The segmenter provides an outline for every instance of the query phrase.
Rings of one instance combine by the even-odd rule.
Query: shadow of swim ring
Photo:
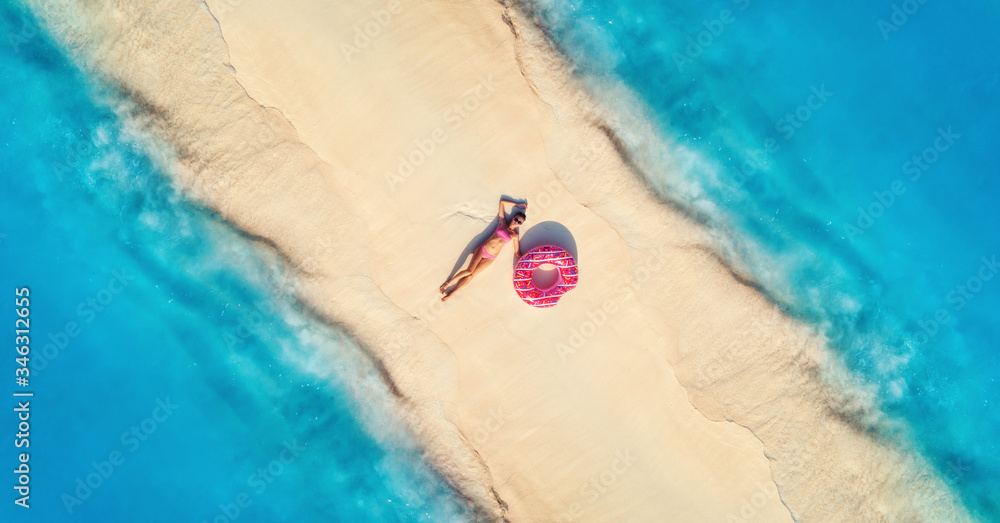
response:
[[[553,307],[564,294],[574,288],[578,282],[578,270],[575,258],[567,250],[555,245],[543,245],[534,248],[523,255],[515,266],[513,281],[516,292],[523,301],[537,308]]]

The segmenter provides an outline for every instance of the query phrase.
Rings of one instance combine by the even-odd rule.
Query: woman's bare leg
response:
[[[453,277],[443,284],[441,285],[440,289],[439,289],[441,293],[445,293],[447,288],[449,287],[457,281],[471,274],[472,270],[466,269],[459,272]]]
[[[473,268],[470,274],[461,278],[454,290],[449,293],[447,293],[442,297],[442,301],[446,301],[449,297],[465,286],[478,274],[492,263],[494,259],[484,259],[480,256],[480,263],[476,264],[475,268]]]
[[[474,253],[467,268],[458,273],[439,287],[441,293],[445,294],[447,288],[457,281],[472,274],[483,258],[482,255],[482,246],[479,246]]]

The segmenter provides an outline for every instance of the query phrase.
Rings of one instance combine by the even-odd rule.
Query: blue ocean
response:
[[[293,289],[276,257],[257,248],[206,209],[188,203],[150,159],[149,145],[138,144],[122,128],[99,88],[80,73],[23,9],[0,1],[0,69],[4,97],[0,104],[2,135],[0,189],[0,288],[6,295],[6,339],[14,341],[16,290],[30,291],[30,372],[21,371],[13,345],[7,343],[0,367],[4,405],[0,434],[4,475],[0,522],[94,521],[197,522],[266,521],[467,521],[469,508],[424,461],[392,407],[391,394],[364,353],[344,334],[320,324],[292,298]],[[20,452],[28,452],[27,473],[18,473]],[[23,475],[28,478],[24,497],[15,488]],[[14,398],[12,391],[34,395]]]
[[[1000,521],[1000,277],[1000,178],[996,170],[996,140],[1000,133],[1000,5],[990,2],[919,0],[878,0],[860,3],[737,0],[647,2],[636,0],[531,0],[531,12],[599,99],[617,115],[634,112],[609,85],[635,95],[656,132],[617,128],[649,183],[665,198],[712,227],[734,268],[752,277],[778,303],[794,315],[818,326],[855,372],[860,386],[877,391],[881,406],[895,421],[892,436],[928,458],[972,510],[985,520]],[[675,154],[669,164],[651,140],[667,141]],[[865,427],[884,434],[885,427]]]

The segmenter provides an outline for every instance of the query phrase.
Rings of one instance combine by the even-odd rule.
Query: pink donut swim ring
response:
[[[578,281],[578,270],[575,260],[571,254],[563,248],[553,245],[544,245],[532,249],[521,257],[515,267],[513,281],[516,292],[526,303],[538,308],[544,308],[553,307],[564,294],[575,287]],[[555,266],[558,271],[556,281],[550,286],[543,288],[536,286],[533,280],[534,273],[542,264],[550,264]]]

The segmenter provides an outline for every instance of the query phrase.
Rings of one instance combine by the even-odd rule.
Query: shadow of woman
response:
[[[462,254],[460,255],[445,281],[450,281],[464,267],[475,250],[490,237],[499,225],[499,215],[491,221],[489,226],[482,232],[471,240],[463,250]],[[504,193],[500,199],[511,202],[515,202],[519,204],[527,204],[526,200],[512,198]],[[508,214],[504,219],[510,219]],[[522,248],[522,254],[525,249]]]
[[[472,239],[463,250],[462,254],[460,255],[445,281],[450,281],[457,273],[461,271],[477,248],[488,239],[499,225],[499,218],[495,217],[487,228]]]

